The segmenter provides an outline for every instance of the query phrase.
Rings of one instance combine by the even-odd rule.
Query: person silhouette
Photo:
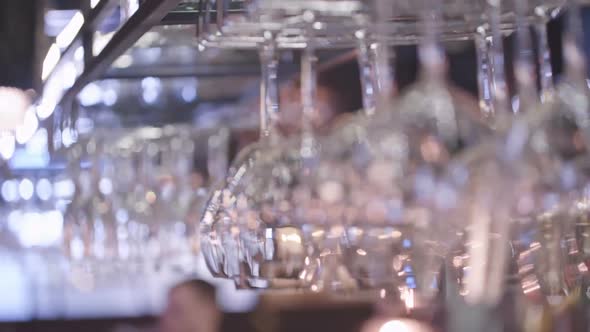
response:
[[[160,332],[217,332],[220,328],[222,317],[222,313],[219,309],[216,302],[216,287],[203,280],[194,279],[182,282],[171,288],[168,294],[168,301],[160,321]]]

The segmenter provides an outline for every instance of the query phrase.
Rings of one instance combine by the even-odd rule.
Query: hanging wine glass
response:
[[[89,140],[82,140],[77,144],[72,146],[67,152],[68,166],[74,185],[74,193],[70,202],[64,214],[64,249],[66,254],[73,263],[85,259],[90,259],[92,256],[92,216],[90,203],[92,195],[91,178],[87,162],[87,154],[86,145],[89,144]]]
[[[251,176],[252,170],[261,167],[272,166],[282,148],[282,139],[277,127],[278,97],[277,76],[278,64],[277,53],[273,33],[269,31],[266,36],[268,40],[261,47],[260,56],[262,73],[260,94],[260,127],[261,137],[258,143],[252,145],[242,150],[234,162],[228,173],[228,177],[220,187],[212,192],[204,214],[201,221],[201,247],[208,266],[213,275],[234,278],[240,277],[240,263],[244,254],[240,245],[240,230],[237,224],[237,217],[247,218],[249,208],[244,198],[240,199],[238,194],[240,190],[247,190],[248,194],[268,195],[272,196],[275,192],[257,192],[265,179],[257,179]],[[249,220],[250,228],[258,230],[259,219]]]
[[[453,194],[452,184],[445,182],[441,176],[450,157],[464,146],[476,143],[478,138],[489,132],[485,125],[474,117],[470,106],[456,102],[446,88],[444,60],[438,45],[438,33],[443,25],[439,19],[440,8],[431,5],[437,15],[428,16],[429,10],[425,10],[423,23],[427,28],[420,49],[421,60],[424,66],[421,81],[390,104],[384,103],[381,108],[391,105],[391,111],[381,109],[371,118],[362,119],[345,134],[346,127],[320,143],[321,150],[316,182],[313,193],[324,211],[342,211],[323,223],[340,228],[345,244],[338,247],[344,254],[345,267],[361,288],[383,290],[378,293],[401,297],[410,310],[425,304],[425,299],[436,293],[438,272],[442,263],[444,240],[449,241],[442,231],[438,242],[429,237],[435,233],[431,209],[437,205],[444,211],[444,204],[453,204],[435,198]],[[382,93],[390,94],[390,90]]]
[[[308,37],[308,44],[302,55],[301,79],[302,109],[303,122],[300,136],[286,143],[269,158],[260,163],[245,176],[242,184],[238,184],[239,190],[244,192],[238,198],[238,203],[243,199],[242,218],[238,217],[238,224],[240,228],[240,239],[244,249],[245,270],[241,275],[245,277],[251,285],[275,288],[300,286],[299,275],[303,271],[307,253],[305,232],[299,223],[296,211],[301,211],[294,201],[294,196],[302,193],[303,188],[307,188],[314,159],[317,153],[312,125],[316,107],[315,98],[315,56],[312,37]],[[298,178],[299,182],[295,182],[296,176],[305,174],[305,178]],[[307,18],[314,18],[311,14]]]
[[[568,22],[563,41],[565,75],[556,87],[554,96],[546,104],[545,117],[543,126],[547,132],[548,142],[556,152],[560,159],[555,168],[556,175],[560,180],[560,208],[539,218],[539,233],[545,236],[546,241],[538,241],[542,245],[533,247],[529,246],[527,254],[521,256],[526,261],[536,256],[539,261],[536,279],[529,274],[525,276],[540,285],[539,291],[550,304],[560,304],[565,296],[586,283],[587,273],[583,238],[585,233],[586,198],[588,173],[588,136],[589,98],[586,80],[586,66],[582,43],[583,35],[578,4],[574,1],[567,1]],[[543,254],[547,259],[540,258]]]
[[[236,277],[239,285],[258,287],[293,287],[299,284],[298,276],[303,269],[306,255],[302,228],[296,226],[294,210],[299,210],[293,203],[293,186],[309,182],[303,179],[295,183],[296,174],[308,173],[316,152],[312,128],[313,118],[316,106],[315,101],[315,53],[312,45],[315,41],[315,36],[310,32],[316,17],[312,11],[304,11],[304,16],[307,32],[304,36],[306,44],[302,58],[302,73],[301,88],[304,120],[300,136],[289,143],[280,143],[265,131],[265,126],[261,126],[263,135],[269,135],[256,146],[241,153],[235,170],[231,171],[224,190],[215,193],[203,220],[203,227],[208,235],[215,237],[215,241],[207,240],[208,244],[215,243],[217,256],[232,254],[232,257],[225,257],[225,268],[234,269],[229,275],[226,270],[224,275]],[[274,52],[275,43],[274,36],[269,33],[270,40],[265,44],[262,55],[263,73],[263,85],[261,91],[263,110],[261,114],[263,120],[270,116],[275,117],[273,109],[276,109],[276,88],[271,83],[276,81],[276,60],[269,59],[268,51]],[[212,232],[210,225],[216,222],[218,229]],[[212,267],[215,273],[223,268]],[[219,236],[225,236],[225,242],[219,240]],[[270,133],[277,131],[273,126]],[[268,77],[272,79],[266,84]]]
[[[496,304],[503,294],[505,275],[510,259],[508,241],[512,228],[516,237],[510,244],[515,256],[515,266],[525,295],[538,301],[551,303],[560,302],[563,297],[565,288],[563,271],[565,262],[562,244],[567,237],[568,211],[579,180],[583,180],[585,172],[575,160],[586,149],[583,143],[576,144],[576,139],[586,128],[567,109],[551,106],[554,102],[541,105],[536,96],[536,86],[528,23],[526,19],[529,8],[527,1],[517,1],[515,74],[519,95],[516,117],[499,116],[497,124],[498,132],[492,144],[483,144],[463,154],[462,164],[469,170],[470,178],[464,201],[470,225],[467,231],[466,251],[453,257],[453,262],[459,273],[468,271],[465,278],[465,287],[461,292],[472,302]],[[500,12],[496,5],[491,5],[491,16]],[[493,195],[502,199],[491,200],[485,195]],[[489,167],[493,168],[483,173],[478,172]],[[501,107],[506,107],[506,103],[495,103]],[[498,32],[497,24],[491,27]],[[507,95],[501,91],[497,96]]]

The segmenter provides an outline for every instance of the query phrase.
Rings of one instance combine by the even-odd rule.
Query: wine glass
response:
[[[444,25],[440,19],[441,7],[428,3],[435,10],[423,9],[424,17],[421,22],[425,29],[420,47],[420,59],[423,65],[422,76],[418,83],[389,103],[382,103],[372,117],[356,118],[354,125],[346,126],[320,142],[321,151],[312,194],[317,206],[324,211],[324,221],[317,221],[323,229],[320,234],[341,234],[330,251],[342,254],[343,268],[338,267],[345,280],[348,273],[361,289],[378,289],[380,293],[402,298],[409,311],[425,305],[437,291],[444,250],[453,237],[434,218],[437,212],[442,216],[453,203],[453,184],[445,179],[446,165],[456,152],[476,142],[490,131],[471,109],[477,106],[461,103],[454,99],[448,89],[445,79],[446,70],[438,35]],[[312,287],[321,287],[312,283]]]
[[[518,275],[524,295],[536,303],[561,304],[568,288],[564,272],[570,262],[576,261],[575,243],[571,221],[578,205],[575,198],[583,189],[586,178],[584,133],[587,129],[582,117],[575,115],[585,113],[580,109],[560,107],[556,97],[541,104],[537,98],[529,29],[526,20],[529,7],[527,1],[517,1],[515,74],[519,95],[518,116],[499,116],[497,123],[498,132],[492,144],[487,143],[466,152],[462,163],[472,176],[464,200],[470,225],[464,251],[455,254],[452,261],[460,275],[468,270],[464,281],[466,286],[461,292],[472,302],[496,304],[503,295],[502,291],[508,267],[512,265],[515,270],[509,272]],[[493,200],[480,196],[478,191],[503,198]],[[494,167],[484,175],[478,172],[481,168]],[[495,6],[491,6],[492,16],[500,10]],[[495,103],[506,108],[506,103]],[[491,29],[498,30],[497,23]],[[499,97],[507,95],[501,91]],[[512,233],[512,241],[507,243]],[[495,255],[493,259],[486,255]]]
[[[209,266],[214,273],[236,278],[239,286],[270,287],[292,286],[299,284],[298,277],[303,268],[305,255],[303,234],[301,229],[294,226],[292,191],[294,185],[309,182],[302,179],[295,183],[296,174],[309,173],[316,152],[315,139],[312,133],[312,126],[315,108],[315,55],[313,45],[316,41],[312,24],[317,22],[314,11],[301,11],[304,22],[302,40],[306,43],[302,58],[302,76],[301,83],[303,118],[301,135],[289,142],[277,139],[276,116],[277,107],[276,68],[275,50],[280,32],[268,32],[261,53],[262,72],[261,99],[261,129],[262,137],[259,143],[241,152],[223,189],[214,192],[202,222],[205,251],[210,252]],[[297,15],[291,6],[300,5],[295,3],[290,4],[284,3],[279,11],[283,16]],[[265,8],[265,13],[273,13],[275,9]],[[265,19],[258,17],[254,21]]]
[[[74,185],[74,195],[64,214],[64,249],[71,262],[75,262],[92,257],[91,248],[92,250],[92,222],[90,201],[92,191],[90,174],[87,164],[83,163],[87,158],[86,145],[90,140],[80,140],[78,144],[71,146],[67,153],[68,166]]]
[[[584,261],[585,254],[583,249],[584,217],[588,171],[587,164],[588,124],[588,87],[586,83],[585,58],[581,41],[583,37],[578,7],[576,1],[568,1],[567,8],[569,12],[568,22],[563,41],[565,75],[556,87],[553,97],[545,103],[544,118],[537,121],[546,133],[548,143],[554,149],[558,159],[554,167],[555,177],[560,179],[559,184],[553,184],[559,194],[559,208],[541,215],[537,220],[539,237],[543,234],[545,241],[538,241],[539,245],[530,244],[520,258],[525,262],[536,259],[535,269],[524,272],[524,278],[532,285],[540,285],[529,297],[537,300],[542,299],[553,305],[558,305],[564,302],[564,297],[583,285],[587,272]]]
[[[281,147],[281,137],[277,127],[278,97],[277,77],[278,61],[275,42],[271,31],[265,36],[269,39],[261,47],[260,53],[262,76],[260,86],[261,95],[260,104],[260,141],[242,150],[229,170],[227,179],[217,188],[211,192],[200,226],[201,238],[201,246],[206,263],[214,276],[238,277],[240,273],[241,250],[239,246],[239,230],[235,222],[236,215],[241,208],[237,207],[238,202],[237,197],[234,193],[236,185],[243,181],[244,176],[248,176],[252,169],[265,164],[274,158]]]

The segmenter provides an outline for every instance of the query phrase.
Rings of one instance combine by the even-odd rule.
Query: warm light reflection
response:
[[[30,99],[26,93],[20,89],[8,87],[0,87],[0,131],[13,131],[18,125],[22,124],[26,110],[30,107]]]
[[[99,54],[109,42],[112,38],[114,36],[115,32],[113,32],[115,31],[103,34],[99,32],[95,34],[94,38],[93,47],[93,53],[95,56]]]
[[[400,320],[392,320],[383,324],[379,330],[379,332],[411,332],[411,331],[407,324],[404,322]]]
[[[410,310],[415,308],[415,297],[414,290],[411,288],[404,288],[402,292],[401,293],[401,298],[403,301],[406,307],[406,309]]]
[[[301,237],[297,234],[282,234],[281,236],[281,240],[287,242],[301,243]]]
[[[387,319],[381,318],[373,318],[366,323],[363,327],[361,331],[364,332],[428,332],[432,331],[432,328],[425,324],[415,320],[403,318],[391,318]]]
[[[15,139],[13,135],[11,134],[4,134],[0,133],[0,157],[1,157],[6,160],[10,159],[13,155],[15,151]]]
[[[408,319],[392,319],[382,324],[378,331],[381,332],[427,332],[432,330],[424,324],[420,323],[420,322]]]
[[[113,66],[117,68],[126,68],[130,67],[133,63],[133,58],[131,55],[127,54],[122,54],[113,64]]]

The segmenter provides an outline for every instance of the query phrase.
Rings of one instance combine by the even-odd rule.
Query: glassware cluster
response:
[[[470,304],[493,306],[500,302],[512,280],[519,280],[522,295],[536,304],[561,305],[586,283],[588,269],[585,259],[587,181],[586,158],[588,139],[588,90],[579,6],[575,1],[416,1],[250,1],[247,15],[236,18],[223,12],[227,3],[217,1],[217,24],[204,27],[201,37],[202,47],[259,48],[262,68],[260,141],[242,152],[232,166],[224,184],[213,189],[200,225],[202,252],[213,275],[233,279],[238,287],[302,289],[372,295],[397,302],[412,310],[428,307],[442,295],[463,297]],[[356,47],[362,84],[364,109],[356,117],[327,134],[314,132],[313,125],[317,104],[315,96],[317,49]],[[286,139],[276,127],[282,110],[277,95],[277,53],[285,49],[301,49],[301,132]],[[474,40],[478,59],[479,105],[461,97],[461,91],[449,82],[443,41]],[[395,76],[390,65],[392,46],[417,43],[420,72],[417,83],[395,94]],[[568,12],[563,38],[564,74],[554,87],[545,24],[564,10]],[[514,88],[508,89],[504,57],[513,58]],[[503,36],[514,35],[514,54],[504,54]]]
[[[212,129],[199,129],[188,126],[175,125],[162,127],[143,127],[133,130],[95,130],[88,138],[82,138],[67,150],[69,172],[75,189],[64,213],[64,250],[73,268],[84,268],[109,279],[113,273],[146,273],[163,268],[187,274],[194,271],[196,255],[199,250],[198,225],[202,207],[206,199],[209,184],[223,178],[227,164],[227,152],[230,134],[226,128]],[[195,154],[196,149],[206,153]]]
[[[590,103],[580,10],[578,1],[490,0],[465,1],[453,0],[252,0],[244,3],[245,15],[229,11],[230,0],[200,1],[199,42],[203,48],[257,49],[260,55],[260,140],[242,150],[227,168],[228,135],[227,129],[206,130],[180,126],[119,131],[95,131],[68,149],[68,172],[74,189],[64,213],[64,250],[72,265],[108,274],[165,267],[190,272],[197,253],[203,256],[212,275],[234,280],[238,288],[306,290],[381,299],[414,313],[458,300],[471,306],[493,307],[502,302],[508,292],[515,292],[529,304],[557,308],[588,297],[590,241],[590,165],[587,153],[590,142]],[[323,49],[356,48],[363,96],[363,110],[328,133],[315,131],[318,103],[316,96],[318,54]],[[297,50],[300,55],[300,131],[285,136],[279,127],[284,110],[279,99],[279,57],[284,50]],[[444,41],[473,40],[477,53],[479,104],[461,96],[465,93],[450,83]],[[398,93],[391,63],[394,46],[417,44],[420,69],[417,82]],[[564,73],[555,85],[547,42],[547,22],[567,11],[563,40]],[[31,180],[11,181],[6,188],[8,195],[34,187]],[[503,40],[509,34],[514,42],[513,54],[504,53]],[[48,204],[42,193],[50,180],[36,181],[38,198]],[[507,80],[505,58],[512,58],[513,85]],[[207,160],[195,160],[195,151],[207,151]]]

